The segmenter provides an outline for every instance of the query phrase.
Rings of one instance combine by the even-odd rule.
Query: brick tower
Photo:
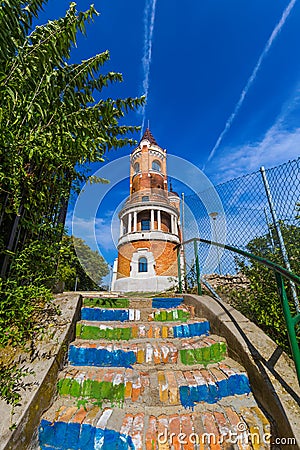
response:
[[[166,157],[166,151],[158,145],[148,127],[138,146],[132,152],[130,158],[130,195],[119,214],[120,224],[120,236],[118,242],[118,257],[114,265],[114,271],[111,290],[124,292],[137,291],[159,292],[168,289],[177,281],[177,256],[173,246],[179,243],[181,238],[180,227],[180,197],[168,187]]]

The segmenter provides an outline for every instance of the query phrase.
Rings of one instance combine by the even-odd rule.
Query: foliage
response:
[[[283,347],[285,351],[290,352],[286,327],[280,298],[278,294],[276,282],[273,271],[255,262],[249,262],[238,260],[237,263],[242,273],[246,276],[250,283],[246,289],[240,289],[227,294],[237,308],[251,320],[257,324],[279,345]],[[265,235],[255,238],[248,243],[247,250],[254,254],[284,266],[282,255],[279,245],[278,238],[273,226],[269,226],[269,232]],[[288,254],[292,271],[298,275],[300,272],[300,228],[295,225],[288,225],[281,221],[280,226],[282,234]],[[290,302],[291,313],[295,315],[295,308],[291,296],[290,288],[288,282],[285,283]]]
[[[24,345],[26,341],[31,338],[38,329],[39,325],[36,320],[36,316],[38,312],[43,310],[47,302],[51,300],[52,296],[50,291],[44,286],[36,286],[32,284],[21,286],[15,281],[7,280],[5,281],[0,281],[0,294],[1,298],[0,307],[0,346],[8,344],[15,345],[19,344]]]
[[[1,381],[0,386],[0,398],[6,401],[6,403],[11,405],[14,407],[18,405],[21,398],[20,392],[22,388],[25,389],[26,385],[23,384],[21,380],[27,375],[32,372],[27,369],[23,367],[18,367],[14,364],[0,364],[0,377]]]
[[[53,242],[46,240],[36,240],[31,242],[19,252],[15,256],[11,264],[9,280],[13,280],[19,284],[24,285],[44,286],[49,288],[51,291],[56,281],[57,257],[60,250],[60,242]]]
[[[82,168],[82,164],[103,161],[104,151],[135,143],[126,134],[135,132],[139,127],[118,124],[127,112],[134,109],[143,103],[145,99],[133,98],[119,99],[103,98],[102,92],[109,84],[122,81],[122,75],[114,72],[102,73],[102,67],[109,58],[108,50],[78,64],[69,64],[70,50],[76,43],[78,33],[85,33],[86,26],[98,13],[92,5],[86,12],[76,12],[76,3],[71,3],[66,16],[30,30],[32,19],[46,2],[42,0],[23,1],[19,0],[8,0],[0,5],[0,144],[1,167],[0,174],[1,229],[6,251],[3,256],[5,275],[8,258],[14,251],[24,247],[32,240],[43,239],[46,233],[54,241],[61,240],[59,234],[55,232],[57,227],[64,222],[70,188],[77,186],[78,181],[89,178]],[[96,93],[100,94],[100,100],[95,101]]]
[[[58,258],[67,250],[60,246],[70,189],[89,176],[82,169],[82,164],[103,161],[104,151],[135,143],[126,136],[139,128],[118,124],[127,112],[143,104],[144,99],[104,99],[102,92],[109,84],[122,81],[122,74],[111,72],[103,73],[102,67],[109,58],[108,50],[78,64],[69,64],[70,51],[76,43],[78,33],[85,33],[86,25],[98,15],[93,5],[86,12],[77,12],[75,3],[71,3],[65,17],[31,29],[33,18],[37,17],[46,0],[7,0],[0,4],[0,156],[0,216],[1,238],[0,244],[2,272],[1,294],[2,298],[0,328],[6,320],[8,329],[15,322],[11,329],[23,339],[30,324],[30,317],[43,295],[48,299],[49,291],[57,279]],[[70,250],[72,263],[60,265],[60,275],[68,282],[79,273],[82,287],[92,285]],[[98,283],[106,270],[95,254],[90,254],[87,260],[87,271]],[[98,262],[100,273],[94,272],[93,265]],[[95,102],[95,95],[100,93],[100,99]],[[91,178],[90,182],[104,181]]]
[[[66,290],[73,290],[75,285],[76,277],[79,290],[89,290],[98,289],[103,277],[107,275],[109,271],[106,263],[101,255],[96,251],[92,251],[88,245],[82,239],[75,237],[71,237],[64,234],[61,242],[53,242],[37,240],[32,242],[15,256],[11,265],[9,280],[18,282],[23,285],[43,286],[52,290],[58,281],[64,281]]]
[[[83,168],[84,163],[102,162],[105,151],[136,143],[127,135],[139,130],[134,126],[120,125],[126,114],[144,103],[144,98],[111,99],[102,93],[109,84],[122,81],[122,75],[114,72],[103,73],[103,66],[109,59],[109,52],[105,51],[77,64],[69,64],[71,48],[75,46],[78,33],[85,34],[86,25],[98,15],[93,5],[86,12],[77,12],[75,3],[71,3],[65,16],[32,29],[33,20],[48,0],[4,0],[0,5],[0,229],[0,265],[1,269],[0,294],[0,346],[24,344],[39,328],[39,314],[44,314],[44,310],[51,297],[51,289],[57,278],[58,259],[62,251],[60,245],[71,188],[76,189],[81,181],[88,179],[88,175]],[[66,280],[70,280],[79,269],[72,255],[74,266],[70,264],[60,268]],[[9,387],[2,391],[8,402],[17,400]],[[101,274],[95,273],[98,278],[106,270],[101,266]],[[98,260],[95,255],[87,260]],[[79,279],[83,286],[85,281],[83,277]],[[90,182],[102,181],[91,178]]]
[[[66,290],[73,290],[77,276],[78,290],[97,290],[103,277],[108,274],[108,266],[98,252],[92,251],[83,240],[65,235],[61,243],[50,243],[46,241],[33,241],[15,257],[11,266],[10,276],[9,280],[0,280],[0,293],[1,297],[0,310],[0,345],[11,344],[23,344],[39,329],[36,319],[37,314],[42,311],[46,303],[51,301],[52,296],[51,292],[57,281],[64,281]],[[59,254],[59,263],[57,256]]]
[[[60,250],[60,255],[57,276],[59,280],[64,281],[66,290],[73,290],[77,279],[77,290],[98,290],[103,277],[107,275],[109,272],[108,266],[102,256],[96,251],[91,250],[89,246],[81,239],[76,237],[64,236]]]

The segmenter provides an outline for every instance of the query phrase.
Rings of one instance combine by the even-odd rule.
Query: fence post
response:
[[[181,264],[180,249],[180,245],[177,249],[177,257],[178,273],[179,289],[179,293],[182,293],[182,279]]]
[[[202,295],[202,290],[201,286],[200,273],[199,259],[198,252],[198,245],[196,239],[194,239],[194,247],[195,261],[196,269],[197,285],[197,289],[198,295]]]
[[[264,206],[264,212],[266,224],[268,228],[269,232],[270,241],[272,246],[272,252],[274,252],[275,246],[271,230],[270,229],[268,219],[266,208]]]
[[[13,251],[18,232],[17,234],[17,232],[20,220],[24,215],[24,209],[23,205],[21,205],[18,212],[15,217],[14,222],[11,229],[9,239],[6,249],[8,252],[5,254],[1,270],[1,274],[0,275],[2,278],[6,278],[8,270],[9,270],[9,261],[11,257],[11,252]]]
[[[262,177],[264,186],[272,217],[274,226],[278,237],[279,243],[283,258],[285,266],[291,272],[291,268],[289,260],[284,241],[281,231],[280,224],[279,224],[274,204],[271,193],[270,188],[266,174],[265,168],[262,166],[260,170]],[[295,285],[292,281],[289,281],[295,306],[297,313],[300,313],[300,307]]]

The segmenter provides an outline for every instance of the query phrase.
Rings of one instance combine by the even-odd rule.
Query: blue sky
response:
[[[95,7],[101,14],[87,29],[87,38],[79,37],[78,46],[72,53],[72,61],[77,62],[109,49],[112,60],[103,69],[121,72],[125,82],[108,90],[107,95],[116,97],[137,96],[143,94],[146,74],[142,61],[145,50],[145,19],[146,7],[151,8],[156,4],[154,25],[151,43],[152,47],[148,89],[148,98],[145,114],[146,123],[150,120],[150,128],[158,143],[171,154],[184,158],[201,168],[214,184],[260,169],[261,165],[271,167],[299,156],[300,140],[300,70],[299,46],[300,42],[300,2],[295,0],[211,0],[207,1],[191,0],[184,2],[160,0],[95,0]],[[62,16],[70,3],[64,0],[50,0],[39,18],[39,23]],[[103,207],[98,218],[104,221],[120,200],[121,194],[126,192],[128,182],[124,181]],[[107,162],[130,153],[130,148],[108,153]],[[137,113],[128,117],[127,123],[141,125],[143,117]],[[86,9],[91,2],[84,0],[79,0],[76,7],[80,10]],[[245,87],[247,92],[236,112],[237,106]],[[222,133],[231,116],[233,120],[222,137]]]

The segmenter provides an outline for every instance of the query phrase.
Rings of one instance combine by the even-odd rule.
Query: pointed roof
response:
[[[146,129],[142,138],[140,142],[144,140],[146,140],[150,141],[151,144],[158,145],[149,128],[146,128]]]

